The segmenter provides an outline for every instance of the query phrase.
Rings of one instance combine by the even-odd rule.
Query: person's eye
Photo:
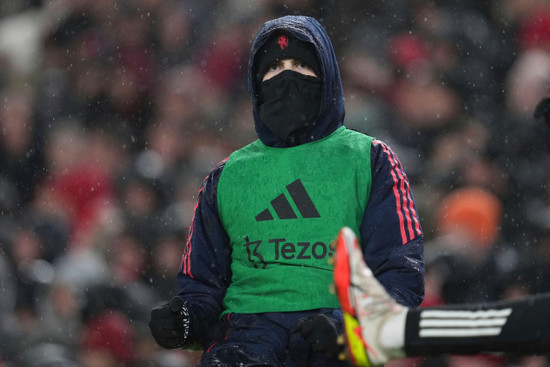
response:
[[[301,60],[297,60],[299,61],[295,64],[296,66],[297,67],[301,69],[306,69],[311,70],[311,67],[305,62]]]

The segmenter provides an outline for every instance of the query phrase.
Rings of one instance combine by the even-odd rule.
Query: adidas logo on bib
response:
[[[286,186],[286,191],[279,195],[270,202],[271,208],[275,213],[279,219],[297,219],[298,216],[296,209],[302,218],[319,218],[321,217],[311,198],[307,192],[301,180],[299,179]],[[267,221],[275,219],[269,206],[255,217],[256,221]]]

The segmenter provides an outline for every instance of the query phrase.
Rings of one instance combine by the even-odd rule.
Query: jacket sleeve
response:
[[[371,151],[371,160],[372,182],[370,197],[360,229],[361,242],[363,246],[365,260],[379,281],[396,301],[407,306],[417,306],[422,302],[424,295],[424,266],[423,235],[419,220],[417,211],[408,180],[404,170],[396,155],[387,144],[375,139],[372,144]]]
[[[179,296],[184,299],[194,316],[190,339],[202,343],[206,333],[218,319],[223,309],[222,302],[231,278],[230,262],[231,256],[230,242],[220,220],[217,204],[217,185],[226,160],[224,160],[214,168],[204,181],[198,195],[198,198],[178,274],[178,282],[180,287]]]

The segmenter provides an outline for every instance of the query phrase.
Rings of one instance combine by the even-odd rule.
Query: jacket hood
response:
[[[297,144],[302,144],[321,139],[329,135],[343,124],[345,113],[342,83],[337,61],[332,44],[325,30],[316,19],[305,16],[293,16],[289,15],[266,22],[255,37],[250,52],[248,67],[248,87],[252,102],[255,127],[258,138],[266,145],[274,147],[288,147],[287,143],[268,129],[260,120],[258,103],[259,85],[261,81],[257,79],[257,70],[256,55],[272,34],[282,30],[301,40],[313,44],[317,54],[320,66],[320,77],[322,81],[322,100],[320,106],[320,112],[314,125],[298,137]]]

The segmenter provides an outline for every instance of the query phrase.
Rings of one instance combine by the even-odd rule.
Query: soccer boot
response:
[[[334,262],[334,276],[335,290],[343,311],[345,328],[345,341],[347,345],[347,354],[355,366],[379,366],[394,358],[403,357],[403,351],[385,350],[380,342],[380,335],[383,324],[391,317],[406,311],[405,307],[399,305],[390,297],[381,284],[377,281],[372,272],[365,262],[357,239],[353,231],[347,227],[343,227],[340,231],[336,240]]]

